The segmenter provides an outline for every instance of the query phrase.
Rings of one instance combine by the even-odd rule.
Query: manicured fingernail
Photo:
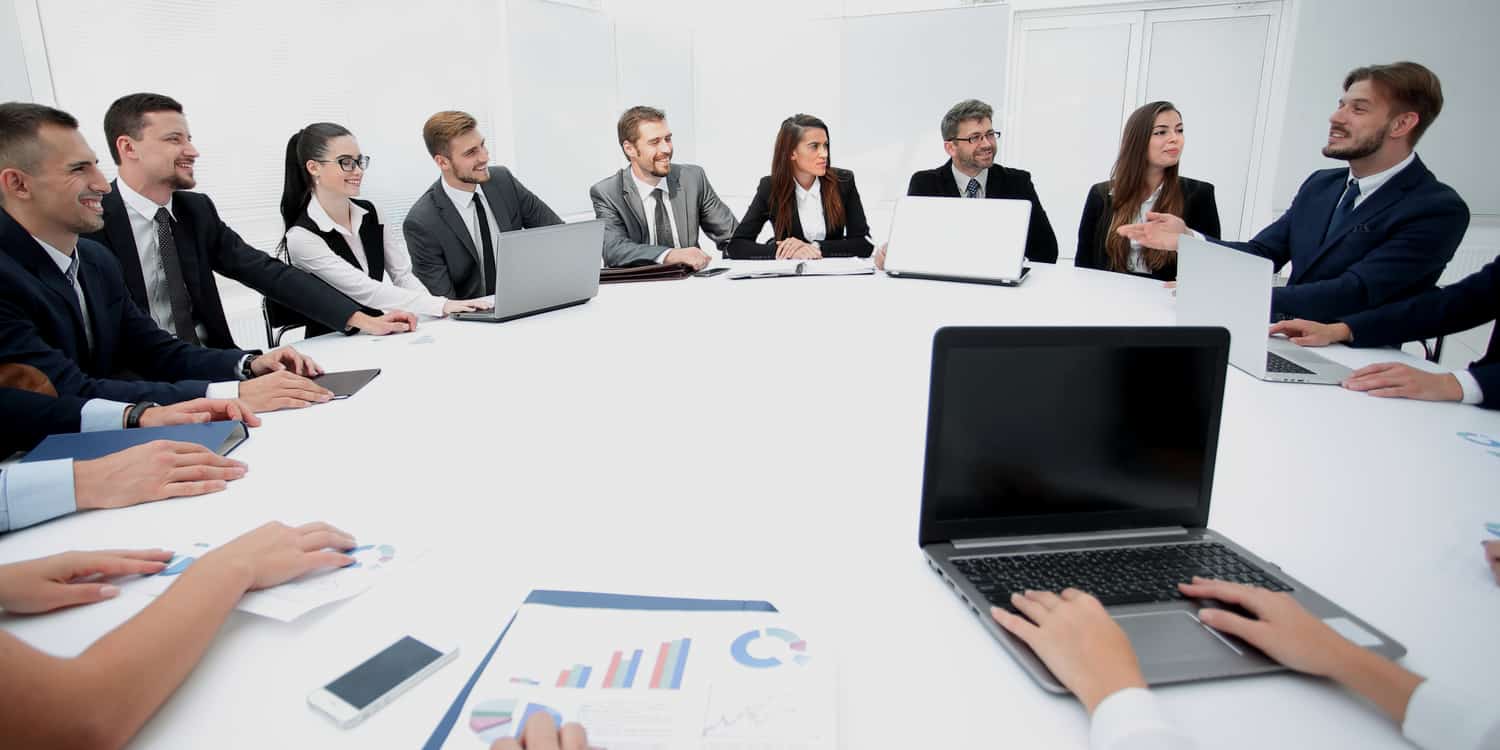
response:
[[[120,587],[113,585],[105,585],[100,587],[99,594],[101,598],[112,598],[116,596],[120,593]]]

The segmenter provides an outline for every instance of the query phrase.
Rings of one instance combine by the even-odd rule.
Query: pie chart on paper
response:
[[[801,665],[807,664],[811,659],[806,642],[794,633],[785,629],[772,627],[761,630],[751,630],[739,636],[731,645],[731,654],[735,661],[744,666],[755,669],[768,669],[777,667],[791,661]]]

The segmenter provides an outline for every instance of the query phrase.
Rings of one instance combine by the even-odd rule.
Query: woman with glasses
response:
[[[388,231],[371,202],[357,198],[370,157],[361,154],[356,140],[345,127],[331,123],[315,123],[294,134],[287,144],[284,187],[280,208],[286,230],[283,244],[288,260],[296,267],[310,273],[362,305],[383,310],[400,309],[438,318],[454,312],[488,309],[492,303],[482,300],[451,300],[431,295],[413,273],[410,259],[398,232]]]
[[[812,115],[798,114],[783,121],[774,146],[771,174],[760,181],[754,198],[727,247],[727,256],[736,259],[816,259],[828,257],[868,257],[872,251],[868,225],[852,172],[830,166],[829,127]],[[764,244],[756,241],[767,220],[773,225],[773,237]]]
[[[1090,188],[1079,226],[1075,265],[1172,281],[1176,279],[1176,253],[1145,247],[1117,232],[1121,225],[1144,223],[1148,212],[1177,215],[1194,231],[1217,238],[1221,231],[1212,184],[1179,176],[1179,164],[1185,141],[1181,115],[1169,101],[1156,101],[1134,110],[1125,124],[1120,149],[1109,179]]]

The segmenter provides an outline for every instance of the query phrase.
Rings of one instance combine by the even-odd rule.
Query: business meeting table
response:
[[[1040,264],[1021,288],[875,277],[700,279],[607,286],[586,305],[501,324],[431,320],[411,334],[381,338],[327,336],[296,344],[328,370],[382,367],[382,375],[351,399],[269,416],[233,456],[249,463],[249,474],[220,494],[69,517],[0,537],[0,563],[72,549],[168,546],[224,540],[269,520],[333,522],[366,541],[386,540],[427,552],[365,594],[315,611],[289,624],[235,612],[195,672],[134,739],[134,747],[417,747],[424,741],[524,596],[539,588],[770,601],[838,656],[839,741],[843,748],[1087,747],[1088,721],[1078,702],[1037,689],[927,565],[916,543],[932,337],[947,325],[1173,325],[1173,294],[1153,280]],[[1500,414],[1470,406],[1379,399],[1333,387],[1263,383],[1232,368],[1228,375],[1210,524],[1406,644],[1407,667],[1491,697],[1500,656],[1500,593],[1480,555],[1485,521],[1499,521],[1500,451]],[[1371,706],[1319,679],[1279,674],[1159,688],[1167,715],[1208,747],[1406,747],[1397,729]],[[352,730],[340,730],[306,704],[306,693],[408,632],[439,635],[462,647],[457,660]],[[0,618],[0,626],[52,654],[74,655],[150,602],[128,591],[117,600],[42,616]],[[1410,356],[1333,347],[1326,354],[1353,366]]]

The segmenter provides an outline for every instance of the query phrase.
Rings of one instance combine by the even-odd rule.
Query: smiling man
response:
[[[1272,316],[1276,319],[1335,320],[1431,290],[1468,229],[1469,209],[1456,192],[1438,180],[1414,152],[1416,144],[1441,111],[1443,99],[1439,77],[1413,61],[1357,68],[1347,75],[1337,107],[1330,117],[1324,156],[1348,162],[1348,167],[1317,171],[1305,181],[1284,214],[1248,242],[1220,243],[1274,261],[1278,270],[1290,261],[1293,268],[1287,285],[1273,291]],[[1150,212],[1145,223],[1122,226],[1119,232],[1143,245],[1176,251],[1178,237],[1188,231],[1180,217]]]

